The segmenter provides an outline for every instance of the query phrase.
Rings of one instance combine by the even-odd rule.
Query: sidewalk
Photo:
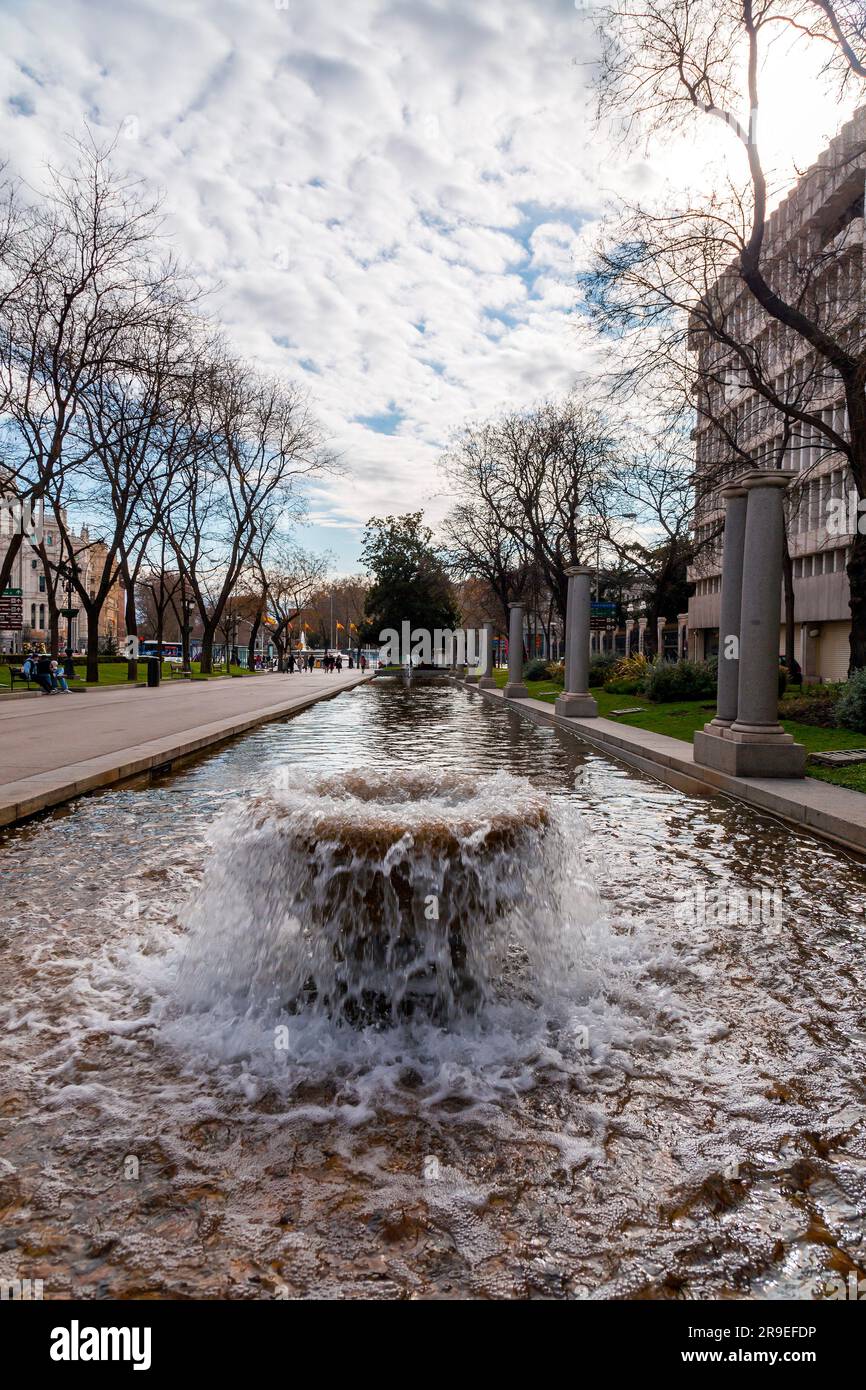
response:
[[[120,686],[100,691],[98,700],[82,693],[11,702],[0,707],[0,825],[7,825],[79,795],[167,764],[215,745],[260,724],[300,710],[339,691],[348,690],[371,676],[356,672],[271,675],[209,682],[171,683],[153,689]]]

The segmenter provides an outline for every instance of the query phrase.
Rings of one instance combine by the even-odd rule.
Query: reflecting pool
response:
[[[569,737],[447,683],[379,679],[242,738],[170,777],[96,795],[0,836],[3,875],[0,983],[3,1245],[0,1276],[43,1278],[46,1297],[818,1297],[851,1270],[866,1271],[864,1099],[866,1048],[866,898],[863,866],[845,853],[725,799],[688,797],[607,760]],[[313,911],[310,869],[336,809],[353,820],[345,852],[328,851],[328,892]],[[393,881],[417,929],[376,946]],[[448,855],[427,835],[432,802],[463,826]],[[502,856],[489,836],[499,814],[529,828]],[[358,801],[375,785],[365,816],[374,852],[358,841]],[[460,946],[440,961],[437,944],[458,922]],[[362,999],[357,978],[371,968],[377,985]],[[405,805],[406,825],[384,834]]]

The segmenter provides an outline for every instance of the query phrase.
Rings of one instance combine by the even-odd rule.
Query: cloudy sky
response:
[[[659,194],[666,182],[706,175],[708,148],[691,140],[650,159],[616,148],[611,131],[593,129],[588,93],[595,45],[586,0],[130,0],[0,0],[0,154],[36,187],[47,159],[62,160],[65,140],[90,126],[100,139],[120,132],[117,159],[164,192],[168,230],[204,285],[213,286],[210,305],[242,352],[304,380],[347,471],[313,494],[307,545],[333,549],[342,571],[355,566],[361,527],[368,516],[423,506],[434,523],[448,507],[434,462],[460,422],[568,390],[592,365],[592,355],[574,328],[575,272],[584,265],[604,205],[622,193]],[[776,82],[772,133],[781,165],[811,159],[839,119],[804,73]]]

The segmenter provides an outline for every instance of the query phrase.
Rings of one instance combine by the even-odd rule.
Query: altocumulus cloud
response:
[[[165,191],[168,228],[191,263],[239,350],[307,381],[325,425],[352,470],[350,478],[315,489],[315,523],[351,565],[356,528],[370,513],[425,505],[434,519],[444,510],[432,464],[452,429],[467,417],[570,388],[589,361],[569,324],[575,271],[584,261],[605,197],[659,176],[640,160],[611,162],[591,127],[587,91],[594,41],[586,7],[571,0],[342,0],[338,5],[309,0],[136,0],[121,7],[108,0],[30,0],[6,7],[2,24],[0,152],[34,185],[47,159],[63,159],[65,138],[90,126],[99,138],[120,133],[117,160]]]

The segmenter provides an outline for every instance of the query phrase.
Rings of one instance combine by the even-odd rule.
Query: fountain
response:
[[[438,1020],[479,1003],[485,992],[497,949],[497,924],[534,892],[533,879],[541,872],[542,844],[549,822],[548,798],[522,780],[502,774],[479,778],[452,771],[387,769],[331,775],[305,791],[255,796],[231,837],[230,872],[235,887],[250,894],[259,930],[266,926],[265,950],[281,954],[281,981],[293,1009],[316,1007],[351,1023],[392,1022],[423,1008]]]

